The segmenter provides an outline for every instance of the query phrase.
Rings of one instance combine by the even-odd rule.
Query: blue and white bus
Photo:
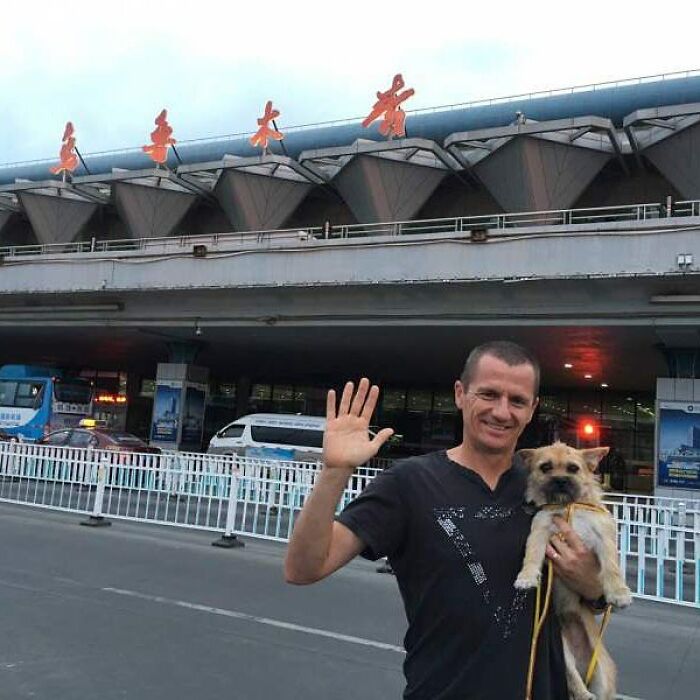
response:
[[[35,441],[54,430],[75,426],[82,419],[91,415],[93,398],[93,387],[91,382],[83,379],[65,377],[61,371],[52,368],[26,365],[5,365],[0,368],[0,429],[19,440]]]

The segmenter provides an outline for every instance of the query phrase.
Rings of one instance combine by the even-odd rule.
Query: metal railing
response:
[[[356,224],[336,226],[187,235],[153,238],[104,240],[100,239],[62,243],[0,246],[0,257],[13,258],[38,256],[91,255],[127,253],[156,254],[192,254],[194,245],[203,245],[212,253],[224,245],[227,251],[238,248],[246,250],[288,245],[301,245],[309,242],[419,235],[451,236],[467,233],[479,229],[504,232],[513,229],[532,227],[552,227],[555,233],[560,226],[617,224],[628,222],[643,222],[677,217],[700,216],[700,200],[689,200],[676,203],[670,211],[661,203],[653,203],[559,210],[536,211],[366,224]]]
[[[0,501],[82,514],[96,519],[111,518],[220,532],[226,536],[241,535],[287,542],[297,517],[321,469],[317,463],[278,462],[228,456],[189,453],[141,454],[17,443],[0,443]],[[605,502],[617,521],[621,568],[635,596],[700,608],[700,502],[619,494],[606,494]],[[382,469],[367,465],[356,470],[342,496],[339,509],[355,498]]]

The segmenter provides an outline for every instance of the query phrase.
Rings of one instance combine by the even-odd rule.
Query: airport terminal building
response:
[[[522,443],[536,446],[557,437],[581,444],[609,444],[615,448],[606,477],[614,488],[667,495],[700,494],[700,360],[700,73],[686,73],[406,113],[406,137],[390,139],[356,121],[282,129],[286,137],[261,155],[244,136],[179,143],[159,168],[140,150],[86,156],[70,178],[50,175],[51,162],[0,165],[0,363],[28,363],[70,368],[127,395],[125,421],[130,430],[149,437],[156,387],[168,382],[205,388],[204,439],[231,419],[252,411],[322,413],[326,389],[366,374],[384,388],[377,422],[403,434],[403,453],[450,447],[461,432],[451,390],[469,349],[486,340],[504,338],[525,344],[539,356],[543,368],[542,404]]]

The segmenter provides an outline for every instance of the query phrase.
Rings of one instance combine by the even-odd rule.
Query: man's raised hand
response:
[[[368,378],[362,378],[355,394],[353,382],[348,382],[345,386],[336,413],[336,394],[334,390],[330,390],[327,397],[326,426],[323,445],[323,460],[326,468],[353,470],[375,456],[383,444],[390,438],[394,431],[389,428],[383,429],[371,439],[369,435],[369,424],[378,399],[379,389],[377,385],[370,386]]]

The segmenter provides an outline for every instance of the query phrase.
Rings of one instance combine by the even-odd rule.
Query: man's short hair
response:
[[[475,347],[468,355],[461,375],[460,380],[465,387],[469,386],[476,372],[477,366],[481,358],[486,355],[490,355],[511,366],[527,364],[531,365],[534,371],[535,380],[534,385],[534,396],[538,397],[540,380],[540,365],[535,356],[527,349],[513,342],[507,341],[491,341]]]

